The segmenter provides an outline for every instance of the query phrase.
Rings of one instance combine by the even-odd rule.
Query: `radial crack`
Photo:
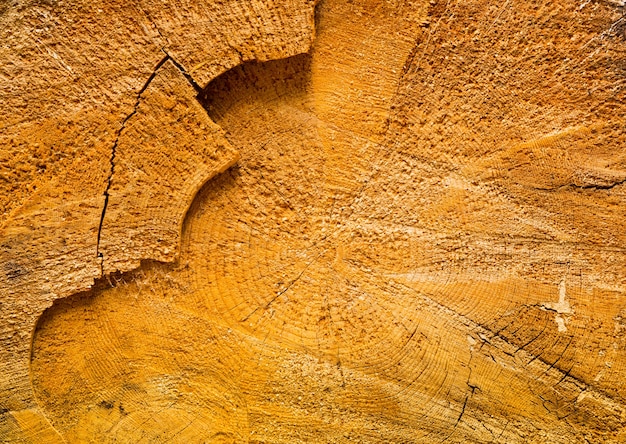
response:
[[[572,369],[564,370],[554,363],[549,362],[542,356],[543,352],[535,355],[517,346],[506,337],[495,331],[491,330],[488,326],[475,321],[445,305],[440,303],[426,294],[419,292],[413,288],[399,281],[398,284],[410,291],[418,294],[424,299],[449,315],[456,318],[465,325],[470,326],[489,334],[501,341],[508,346],[516,349],[515,353],[523,351],[532,357],[525,365],[527,366],[532,362],[537,360],[546,366],[546,372],[553,369],[559,373],[564,380],[563,374],[568,373],[567,377],[579,385],[586,388],[591,385],[578,377],[570,374]],[[511,356],[511,354],[493,342],[492,344],[495,348]],[[604,395],[607,394],[594,387],[595,390]],[[480,335],[485,333],[478,333]]]
[[[171,56],[169,54],[164,48],[162,51],[166,56],[163,63],[168,60],[172,62],[174,65],[181,73],[186,79],[191,86],[195,89],[198,95],[203,92],[203,89],[193,78],[179,62]]]
[[[155,77],[159,69],[169,60],[181,73],[198,94],[203,90],[186,71],[183,66],[174,59],[163,49],[161,50],[165,55],[157,64],[148,78],[138,93],[132,110],[123,120],[118,130],[111,150],[110,163],[110,169],[107,181],[107,185],[103,193],[104,201],[98,229],[96,250],[97,256],[100,260],[101,275],[104,276],[104,259],[103,254],[100,250],[100,244],[103,225],[110,197],[110,191],[115,170],[115,161],[116,153],[120,138],[128,122],[137,112],[143,95]]]

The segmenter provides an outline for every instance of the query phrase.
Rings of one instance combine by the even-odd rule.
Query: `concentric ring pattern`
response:
[[[619,442],[626,416],[624,263],[626,197],[625,102],[626,49],[619,7],[609,2],[457,2],[437,0],[425,3],[326,1],[317,8],[317,37],[312,53],[274,62],[245,64],[212,81],[199,99],[242,156],[238,164],[207,184],[196,197],[184,225],[180,260],[172,265],[149,263],[94,290],[55,305],[40,322],[33,345],[32,373],[35,391],[52,424],[72,442],[92,435],[103,441],[162,442],[462,442]]]

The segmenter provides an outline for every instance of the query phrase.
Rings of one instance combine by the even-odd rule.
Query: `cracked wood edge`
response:
[[[198,86],[187,82],[185,72],[167,55],[158,65],[138,97],[136,107],[125,121],[113,150],[111,174],[105,196],[105,201],[98,239],[98,255],[102,261],[102,275],[132,270],[140,265],[141,260],[150,259],[171,263],[178,258],[183,219],[196,193],[205,182],[233,165],[239,158],[239,154],[226,140],[220,127],[211,120],[195,97],[200,91]],[[168,146],[176,146],[176,152],[168,153]]]
[[[62,163],[49,163],[51,174],[34,181],[31,194],[16,194],[17,206],[9,207],[10,215],[5,213],[0,234],[0,267],[6,276],[0,284],[0,439],[9,442],[55,442],[60,439],[40,411],[33,396],[29,375],[29,354],[32,333],[38,316],[55,300],[90,288],[105,270],[98,255],[98,236],[103,241],[100,224],[106,222],[105,202],[110,188],[115,182],[111,169],[116,161],[118,140],[122,137],[128,120],[134,116],[142,91],[151,84],[150,60],[161,53],[160,62],[171,61],[187,86],[191,83],[197,93],[197,81],[205,84],[212,78],[246,60],[264,60],[291,56],[308,50],[313,39],[313,10],[316,4],[307,0],[276,3],[271,5],[235,2],[220,6],[232,9],[232,14],[219,15],[213,4],[194,4],[192,17],[175,2],[160,10],[160,6],[147,0],[138,8],[146,18],[121,12],[114,3],[101,6],[109,15],[96,24],[81,28],[91,15],[79,4],[72,5],[59,16],[57,5],[47,4],[24,10],[19,3],[5,8],[0,16],[6,55],[1,70],[11,81],[9,92],[23,90],[22,94],[6,94],[1,110],[7,123],[4,128],[9,154],[13,144],[35,140],[63,147],[68,153]],[[180,208],[184,213],[194,193],[207,179],[236,161],[236,152],[222,144],[230,153],[220,165],[204,165],[192,179],[195,183],[187,187],[187,199]],[[84,105],[74,112],[71,101],[64,110],[63,99],[75,94],[76,85],[85,92]],[[127,49],[123,54],[96,36],[98,28],[116,31],[112,41]],[[33,88],[34,77],[56,82],[61,86],[52,90]],[[278,33],[264,30],[264,26],[276,20],[277,13],[285,25]],[[31,33],[43,22],[50,21],[42,38],[32,39]],[[169,232],[178,239],[183,214],[179,214]],[[258,16],[254,22],[237,17],[251,7]],[[223,36],[232,23],[238,23],[230,37],[237,39],[236,45]],[[126,107],[132,108],[116,125],[114,116]],[[142,22],[146,20],[161,29],[154,35]],[[30,64],[34,69],[11,74],[15,67]],[[218,130],[205,116],[207,127],[219,139]],[[196,21],[213,22],[217,33]],[[200,62],[189,74],[182,66]],[[71,34],[63,34],[63,26],[73,27]],[[85,69],[100,64],[100,68],[85,74]],[[28,109],[20,116],[12,113],[19,108]],[[132,72],[130,87],[125,76],[127,70]],[[239,38],[238,32],[248,32],[248,39]],[[94,85],[91,78],[95,72],[100,82]],[[143,72],[149,79],[139,83]],[[228,51],[239,55],[230,58]],[[83,42],[95,39],[92,45]],[[172,254],[163,258],[172,261]]]
[[[559,355],[559,350],[556,350],[556,354],[552,353],[552,356],[541,350],[537,351],[536,347],[527,365],[533,367],[542,364],[542,360],[551,364],[547,368],[542,365],[539,372],[532,375],[536,378],[538,374],[540,379],[543,373],[555,374],[559,381],[554,380],[556,386],[562,382],[569,382],[569,380],[564,379],[561,373],[555,371],[555,368],[567,369],[566,374],[570,374],[572,368],[562,364],[563,361],[568,361],[564,358],[572,358],[564,355],[566,351],[570,350],[570,345],[572,342],[571,335],[569,339],[565,337],[564,347]],[[463,388],[459,396],[456,397],[455,401],[460,401],[458,404],[458,412],[455,405],[454,409],[449,409],[454,414],[453,421],[453,425],[456,421],[455,427],[465,427],[465,432],[467,432],[471,420],[475,421],[477,419],[469,417],[476,390],[471,387],[477,386],[474,378],[473,380],[473,367],[469,367],[469,373],[466,379],[460,379],[459,387]],[[543,329],[531,331],[530,335],[525,343],[521,343],[521,348],[524,349],[531,346],[536,342],[540,342],[540,338],[545,330],[550,330],[549,327],[553,327],[552,318],[551,319],[552,313],[543,313],[544,316],[539,318],[544,321]],[[530,389],[537,391],[536,396],[543,401],[543,407],[547,411],[552,410],[556,407],[556,414],[561,420],[562,413],[558,405],[554,405],[553,400],[543,392],[539,391],[538,392],[534,386]],[[292,280],[290,287],[291,289],[285,300],[297,295],[298,287],[302,288],[302,284],[306,278],[306,280],[310,280],[309,271],[314,273],[314,270],[307,270],[307,272],[303,278],[297,277],[296,281]],[[321,257],[327,248],[331,248],[331,245],[325,245],[322,253],[318,254],[315,258],[308,263],[307,267],[313,268],[318,267],[319,262],[327,260]],[[337,254],[332,266],[337,268],[341,268],[340,266],[343,261],[343,257],[346,256],[343,247],[337,247]],[[268,306],[267,312],[273,317],[275,312],[280,313],[281,305],[284,301],[274,299],[271,307]],[[529,308],[539,310],[547,304],[538,302],[538,305],[529,304]],[[502,327],[494,330],[499,331],[504,335],[507,334],[511,337],[511,332],[502,332],[506,328]],[[407,331],[407,334],[410,333],[410,340],[416,337],[416,329],[413,332]],[[268,343],[272,340],[268,338],[270,332],[268,332],[263,339],[262,338],[264,344],[267,339]],[[474,355],[472,350],[470,347],[470,357],[469,361],[473,363]],[[344,364],[341,368],[346,372],[349,370],[349,366]],[[482,341],[481,335],[486,337],[485,332],[479,332],[479,337]],[[253,321],[258,322],[261,316],[255,316]],[[460,311],[457,305],[453,311],[458,312]],[[288,202],[289,195],[286,197],[280,196]],[[453,297],[452,297],[452,302],[460,302]],[[589,398],[596,398],[598,395],[590,395]],[[543,301],[547,299],[547,297],[543,297],[538,301]],[[456,317],[452,314],[450,314],[450,318],[455,319]],[[425,286],[422,282],[421,286],[423,291]],[[360,192],[358,194],[359,198],[364,193]],[[462,353],[459,353],[458,356],[466,356]],[[295,207],[295,202],[293,206],[290,203],[290,208]],[[481,313],[473,312],[474,316]],[[293,199],[294,195],[290,195],[293,203]],[[443,294],[436,295],[441,298]],[[521,340],[518,338],[513,338],[517,341]],[[579,395],[581,399],[586,397]],[[504,429],[502,429],[501,436],[504,431]],[[347,246],[345,250],[350,249]],[[578,314],[578,307],[576,307],[577,312]],[[267,186],[272,184],[264,184]],[[553,296],[551,292],[549,296]],[[332,323],[332,315],[330,320]],[[441,345],[445,347],[445,343]],[[520,345],[516,345],[519,349]],[[526,308],[522,306],[521,309]],[[560,399],[554,398],[558,401]],[[458,415],[460,411],[462,414]],[[516,183],[515,180],[512,181]],[[46,341],[44,341],[44,346]],[[589,411],[594,411],[593,409]]]

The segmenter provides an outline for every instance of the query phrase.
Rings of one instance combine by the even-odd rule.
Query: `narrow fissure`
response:
[[[202,89],[186,71],[183,66],[170,56],[163,48],[162,51],[165,55],[157,64],[152,72],[138,93],[133,109],[124,119],[116,134],[115,140],[111,151],[110,164],[110,170],[107,181],[107,185],[103,194],[104,198],[104,202],[99,224],[97,236],[96,254],[100,260],[101,276],[104,276],[104,259],[103,254],[100,250],[100,244],[104,220],[108,206],[112,181],[115,169],[115,160],[118,143],[128,121],[137,113],[141,100],[143,94],[147,89],[156,75],[159,69],[169,60],[181,73],[198,94],[202,93]]]
[[[164,63],[168,60],[172,62],[174,65],[181,73],[186,79],[191,86],[195,89],[198,95],[203,91],[203,89],[184,68],[179,62],[172,57],[162,48],[162,51],[166,56],[162,63],[155,69],[155,73],[158,68]]]
[[[571,185],[575,188],[584,189],[608,190],[609,190],[626,183],[626,179],[622,179],[624,180],[617,181],[613,183],[605,185],[594,185],[596,184],[584,185],[580,186],[573,184]]]

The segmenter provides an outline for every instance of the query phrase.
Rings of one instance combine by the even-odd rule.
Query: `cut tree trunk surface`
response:
[[[240,442],[263,443],[336,442],[626,443],[626,25],[623,3],[611,1],[421,2],[327,0],[266,2],[219,2],[93,6],[40,3],[9,5],[1,12],[0,116],[2,156],[0,260],[0,442]]]

